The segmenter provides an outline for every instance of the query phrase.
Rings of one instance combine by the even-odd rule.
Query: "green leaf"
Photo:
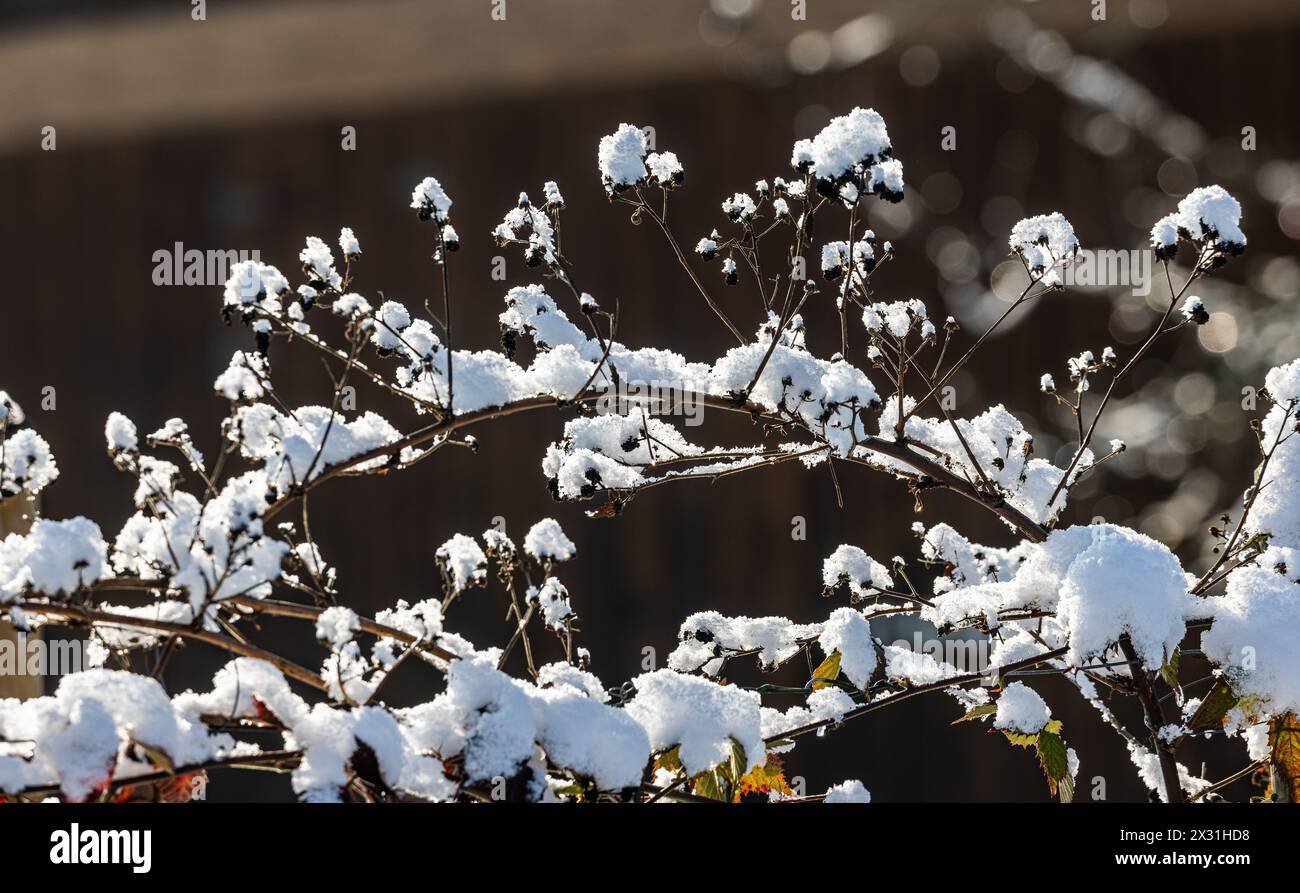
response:
[[[1068,749],[1062,736],[1063,723],[1059,720],[1050,720],[1038,733],[1028,734],[1006,729],[1000,730],[1013,745],[1024,747],[1034,747],[1047,780],[1050,792],[1064,802],[1071,802],[1074,795],[1074,783],[1069,771]]]
[[[1224,680],[1219,679],[1207,693],[1200,704],[1187,723],[1188,729],[1193,730],[1220,726],[1225,715],[1238,704],[1239,698]]]
[[[1073,795],[1073,787],[1069,773],[1067,749],[1063,739],[1056,733],[1045,729],[1038,735],[1037,750],[1040,762],[1047,777],[1049,786],[1053,794],[1060,794],[1062,802],[1069,802]],[[1068,784],[1068,797],[1066,786]]]
[[[1175,647],[1173,653],[1160,668],[1159,673],[1161,679],[1175,692],[1180,704],[1182,697],[1182,690],[1178,679],[1181,654],[1180,647]]]
[[[725,776],[726,780],[733,785],[739,782],[744,775],[748,764],[744,748],[732,738],[733,742],[731,757],[728,763],[724,764],[727,770]]]
[[[711,769],[694,776],[691,780],[694,794],[715,800],[730,802],[741,785],[748,764],[744,748],[733,737],[731,753],[728,758]],[[676,757],[677,747],[668,753]]]
[[[683,769],[679,753],[680,749],[680,745],[676,745],[662,754],[656,761],[655,768],[667,770],[671,772],[677,772]]]
[[[840,651],[834,651],[813,671],[813,679],[812,690],[817,691],[830,685],[839,677],[842,657]]]
[[[997,710],[997,705],[993,703],[976,706],[965,714],[952,722],[951,724],[955,725],[963,722],[988,716],[995,714]]]
[[[724,793],[714,772],[708,771],[694,777],[693,793],[714,800],[725,802],[730,799]]]

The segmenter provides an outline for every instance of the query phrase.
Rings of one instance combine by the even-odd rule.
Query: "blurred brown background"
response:
[[[132,487],[103,456],[102,421],[111,408],[126,412],[146,431],[181,415],[211,457],[224,408],[210,384],[248,332],[220,324],[220,287],[157,287],[151,282],[156,249],[259,249],[264,260],[292,272],[304,238],[353,226],[365,250],[356,289],[418,304],[436,285],[427,230],[406,207],[413,183],[432,173],[447,187],[464,248],[453,259],[458,346],[493,347],[505,287],[536,280],[515,251],[507,254],[508,283],[491,280],[492,229],[519,193],[556,178],[566,197],[565,246],[587,291],[622,310],[619,339],[710,359],[729,346],[725,330],[704,314],[663,241],[606,204],[595,167],[596,140],[623,121],[655,125],[659,148],[677,151],[688,173],[671,213],[680,240],[690,243],[722,222],[718,201],[759,178],[787,175],[790,144],[858,104],[882,112],[908,179],[908,199],[899,206],[872,205],[871,225],[900,255],[873,280],[882,297],[919,297],[976,331],[1002,309],[1007,230],[1020,216],[1061,209],[1087,248],[1143,248],[1147,229],[1193,187],[1218,181],[1243,201],[1250,251],[1199,292],[1216,315],[1208,327],[1167,340],[1141,368],[1102,436],[1124,436],[1131,450],[1079,490],[1071,517],[1132,523],[1168,542],[1193,564],[1207,547],[1203,521],[1232,506],[1255,457],[1240,396],[1273,363],[1298,356],[1300,137],[1296,122],[1300,7],[1291,0],[1112,0],[1100,23],[1085,0],[812,0],[800,22],[784,0],[667,0],[617,4],[562,0],[507,0],[505,20],[493,20],[490,0],[209,1],[204,22],[181,0],[10,2],[0,9],[0,237],[10,271],[0,341],[0,385],[21,402],[60,460],[61,479],[43,495],[46,516],[91,515],[111,538],[127,515]],[[564,419],[536,412],[479,429],[480,453],[450,452],[395,479],[336,482],[313,497],[314,529],[350,603],[365,613],[436,590],[432,550],[454,532],[479,532],[500,514],[518,536],[537,518],[555,515],[580,547],[564,573],[599,675],[612,686],[638,673],[643,646],[666,658],[681,619],[696,609],[817,620],[833,607],[819,597],[820,561],[843,541],[881,558],[914,554],[912,501],[898,484],[857,470],[841,474],[847,506],[838,510],[828,475],[791,468],[654,490],[612,522],[550,500],[538,465]],[[917,700],[800,747],[789,761],[813,793],[847,777],[862,778],[877,800],[1042,799],[1048,796],[1033,757],[971,727],[950,727],[954,703]],[[1030,422],[1041,454],[1069,453],[1070,426],[1036,390],[1042,371],[1064,380],[1064,357],[1113,343],[1121,354],[1150,327],[1163,285],[1147,299],[1124,289],[1079,289],[1036,305],[956,381],[959,411],[970,416],[999,400]],[[1081,798],[1104,775],[1110,799],[1144,798],[1119,742],[1063,684],[1040,686],[1082,757]],[[325,402],[329,385],[314,356],[276,344],[275,381],[296,402]],[[458,603],[448,624],[482,645],[505,639],[499,592]],[[930,496],[922,520],[949,520],[973,538],[1005,545],[1009,533],[954,498]],[[288,787],[259,773],[209,785],[212,798],[284,798]],[[172,687],[202,686],[224,657],[193,648],[168,671]],[[806,311],[814,350],[835,350],[838,329],[828,304]],[[426,699],[437,678],[413,669],[385,691],[395,700]],[[315,665],[320,655],[306,629],[276,633],[290,657]],[[746,331],[755,328],[754,297],[741,286],[722,295]],[[363,390],[360,403],[409,428],[410,412]],[[1242,764],[1233,743],[1206,770],[1216,779]],[[730,419],[704,429],[725,444],[745,435]],[[807,541],[790,540],[794,515],[808,519]],[[939,149],[943,127],[956,127],[957,151]],[[903,623],[876,629],[888,641],[912,633]],[[356,151],[340,149],[342,127],[356,127]],[[1242,150],[1242,128],[1255,128],[1257,149]],[[55,127],[57,149],[41,150],[45,126]],[[45,387],[55,388],[56,409],[39,408]]]

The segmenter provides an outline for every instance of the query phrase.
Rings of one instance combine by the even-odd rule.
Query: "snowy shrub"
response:
[[[134,481],[134,512],[117,533],[84,518],[42,519],[0,541],[0,615],[27,631],[58,622],[87,629],[98,668],[64,677],[48,697],[0,701],[0,798],[118,799],[177,791],[177,782],[215,768],[279,768],[302,800],[817,800],[867,803],[873,767],[823,793],[801,791],[785,777],[780,756],[826,732],[928,691],[954,697],[958,716],[1035,752],[1050,792],[1069,801],[1080,761],[1034,679],[1064,678],[1123,740],[1141,780],[1164,801],[1217,797],[1215,784],[1178,763],[1179,746],[1194,735],[1241,739],[1272,800],[1298,798],[1296,716],[1300,709],[1300,445],[1300,359],[1267,374],[1268,412],[1257,428],[1262,457],[1236,518],[1221,522],[1216,561],[1192,572],[1164,544],[1116,524],[1064,527],[1060,517],[1076,482],[1125,448],[1093,443],[1101,415],[1156,340],[1180,338],[1209,317],[1190,286],[1245,249],[1238,203],[1220,187],[1199,188],[1153,225],[1151,240],[1169,276],[1163,315],[1127,357],[1110,347],[1065,359],[1038,384],[1079,422],[1074,452],[1061,465],[1035,454],[1033,433],[1000,403],[960,418],[938,395],[1021,306],[1063,288],[1080,243],[1065,215],[1049,212],[1016,223],[1007,243],[1025,270],[1025,288],[990,328],[972,339],[917,299],[878,300],[875,284],[896,248],[861,225],[866,202],[900,200],[904,173],[881,115],[857,108],[792,149],[792,172],[735,191],[689,236],[667,225],[667,204],[690,180],[675,152],[649,152],[643,130],[625,123],[600,140],[590,189],[666,238],[686,273],[674,313],[698,304],[735,343],[715,359],[689,359],[667,348],[627,345],[612,307],[582,289],[558,233],[566,203],[556,182],[545,182],[541,206],[522,193],[490,237],[520,251],[538,281],[503,295],[500,350],[456,345],[448,264],[459,243],[449,189],[432,176],[414,186],[410,205],[433,245],[441,299],[416,308],[356,291],[361,242],[349,227],[331,244],[311,236],[299,256],[301,284],[260,260],[238,263],[223,291],[222,314],[250,332],[212,388],[230,407],[215,460],[197,451],[183,420],[170,419],[144,438],[134,421],[114,411],[103,428],[111,463]],[[309,531],[307,495],[337,478],[397,474],[445,449],[473,446],[472,427],[534,409],[555,413],[556,436],[532,476],[558,500],[589,502],[592,517],[617,516],[643,491],[675,481],[719,478],[789,463],[838,475],[870,468],[908,488],[921,512],[932,490],[950,490],[1001,520],[1010,538],[1004,544],[977,544],[943,521],[915,525],[917,555],[876,560],[868,543],[840,545],[807,590],[839,603],[815,613],[795,602],[788,617],[726,617],[703,606],[684,621],[667,666],[627,680],[600,679],[577,622],[583,596],[561,582],[566,561],[581,560],[581,547],[552,519],[537,519],[519,544],[498,529],[457,533],[432,552],[442,591],[365,618]],[[16,402],[0,391],[0,498],[29,498],[54,483],[59,471],[47,442],[28,427]],[[912,613],[944,635],[980,636],[992,649],[992,665],[974,673],[875,637],[873,620]],[[724,446],[701,442],[662,401],[601,399],[613,388],[665,382],[709,409],[752,421],[751,442]],[[160,666],[180,639],[231,655],[205,691],[168,692],[153,674],[105,667]],[[335,364],[319,405],[289,406],[276,393],[273,369],[297,351]],[[300,665],[259,645],[261,616],[300,620],[323,651],[318,667]],[[500,598],[508,616],[501,642],[478,645],[452,631],[457,608],[468,598]],[[390,704],[383,683],[407,659],[429,663],[444,683],[426,703]],[[750,657],[765,670],[807,659],[804,688],[745,686],[723,675],[728,663]],[[401,398],[411,411],[401,420],[343,412],[343,389],[356,383]],[[841,349],[827,358],[808,349],[804,314],[833,319]],[[1185,695],[1179,657],[1195,652],[1214,662],[1208,691]],[[758,293],[762,311],[741,313],[718,292],[743,280]],[[1113,698],[1137,698],[1147,728],[1129,728],[1110,709]],[[919,565],[939,570],[929,593],[913,585]],[[1191,269],[1184,277],[1172,265],[1181,250]],[[773,689],[799,697],[772,706]],[[802,278],[811,257],[821,277]]]

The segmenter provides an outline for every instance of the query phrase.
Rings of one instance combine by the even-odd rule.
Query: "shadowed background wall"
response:
[[[1145,433],[1125,460],[1081,489],[1070,517],[1135,523],[1195,561],[1207,546],[1201,522],[1232,506],[1254,458],[1239,395],[1276,358],[1297,354],[1295,238],[1300,236],[1300,140],[1295,128],[1297,9],[1291,2],[1259,2],[1226,18],[1217,2],[1115,1],[1106,22],[1091,21],[1086,2],[813,2],[801,22],[780,2],[619,4],[510,0],[504,22],[491,19],[492,3],[209,2],[207,21],[194,22],[184,2],[13,4],[0,19],[0,239],[10,271],[0,345],[0,381],[52,445],[63,473],[42,498],[46,516],[89,515],[111,536],[127,517],[133,485],[103,457],[102,421],[115,408],[148,430],[180,415],[212,456],[225,407],[210,384],[249,333],[220,324],[220,287],[157,287],[152,280],[157,249],[258,249],[263,259],[291,272],[304,237],[354,228],[364,248],[355,288],[417,305],[437,288],[428,230],[406,207],[413,183],[433,173],[451,193],[463,248],[452,260],[458,347],[493,347],[505,288],[537,280],[516,252],[506,253],[508,281],[493,281],[491,230],[521,192],[556,178],[567,199],[563,238],[583,288],[620,313],[620,341],[670,347],[700,361],[723,352],[730,336],[703,308],[662,238],[605,201],[595,166],[595,142],[622,121],[654,125],[659,148],[677,151],[688,173],[670,216],[684,244],[721,225],[720,199],[787,171],[790,144],[858,104],[881,111],[908,176],[907,202],[873,209],[871,225],[900,255],[872,281],[881,297],[919,297],[976,331],[1006,304],[996,284],[1010,224],[1024,214],[1064,210],[1086,247],[1141,248],[1144,229],[1194,186],[1220,181],[1243,200],[1251,252],[1205,295],[1225,317],[1204,333],[1169,341],[1141,366],[1116,416]],[[477,533],[500,515],[517,536],[539,517],[556,516],[580,548],[564,571],[597,672],[611,686],[639,673],[645,647],[666,658],[682,618],[696,610],[817,620],[833,606],[820,597],[820,561],[844,541],[882,558],[916,555],[910,523],[948,520],[973,539],[1006,545],[1010,533],[952,496],[928,496],[920,516],[901,484],[845,468],[842,510],[827,471],[786,468],[647,492],[616,520],[595,520],[548,497],[539,461],[566,415],[534,413],[476,429],[480,452],[450,451],[395,478],[336,481],[312,496],[313,529],[350,605],[365,613],[437,591],[432,551],[453,532]],[[911,702],[799,747],[789,765],[814,791],[859,776],[879,800],[1042,799],[1047,794],[1033,757],[973,728],[948,726],[958,708],[942,699]],[[1132,343],[1155,316],[1150,302],[1123,289],[1089,290],[1043,300],[956,380],[958,411],[970,416],[999,400],[1031,422],[1041,455],[1070,450],[1068,424],[1036,390],[1042,371],[1062,377],[1065,355]],[[1111,799],[1145,797],[1119,743],[1065,685],[1042,687],[1069,738],[1088,735],[1079,788],[1104,775]],[[309,349],[277,342],[272,358],[276,383],[291,403],[327,402],[329,383]],[[482,645],[505,639],[500,593],[475,593],[452,609],[448,625]],[[167,671],[171,688],[201,687],[226,657],[192,645]],[[211,798],[285,798],[289,785],[260,774],[217,778]],[[744,330],[758,325],[756,294],[742,286],[723,292],[716,267],[700,268]],[[813,349],[828,355],[838,344],[829,297],[806,312]],[[396,702],[427,698],[438,678],[412,666],[385,691]],[[321,656],[307,629],[271,630],[287,656],[314,666]],[[412,413],[364,387],[358,403],[410,428]],[[745,423],[706,414],[708,440],[738,442]],[[872,626],[888,640],[911,635],[913,625]],[[940,149],[941,128],[956,127],[957,151]],[[340,148],[342,127],[356,127],[356,151]],[[1240,147],[1245,126],[1259,133],[1254,155]],[[807,540],[791,539],[793,517],[807,519]],[[57,149],[41,151],[44,126],[56,128]]]

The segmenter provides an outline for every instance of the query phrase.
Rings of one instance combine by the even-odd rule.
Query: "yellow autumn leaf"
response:
[[[1300,802],[1300,720],[1292,713],[1288,712],[1277,718],[1270,724],[1269,731],[1270,758],[1274,776],[1279,789],[1270,791],[1270,794],[1280,800],[1295,803]]]
[[[833,651],[814,671],[812,688],[815,692],[830,685],[839,677],[842,656],[839,651]]]
[[[785,777],[782,761],[777,755],[769,754],[765,764],[752,770],[742,778],[736,792],[733,797],[733,802],[740,802],[748,794],[767,794],[774,791],[789,796],[795,796]]]

